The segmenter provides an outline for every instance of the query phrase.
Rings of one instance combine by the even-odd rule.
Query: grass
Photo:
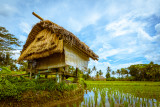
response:
[[[97,87],[97,85],[112,86],[160,86],[160,82],[145,81],[85,81],[87,85],[96,85]]]

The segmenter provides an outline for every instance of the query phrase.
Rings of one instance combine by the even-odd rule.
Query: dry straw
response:
[[[29,60],[36,59],[49,56],[50,55],[54,53],[62,53],[63,51],[63,42],[70,44],[70,45],[75,47],[86,54],[90,57],[95,60],[98,60],[98,55],[95,54],[85,43],[80,41],[76,36],[62,27],[48,20],[43,20],[45,21],[41,21],[34,26],[31,31],[24,46],[23,47],[23,51],[22,49],[21,55],[18,60],[18,61],[25,60]]]

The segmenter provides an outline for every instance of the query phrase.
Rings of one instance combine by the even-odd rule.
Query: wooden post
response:
[[[64,71],[62,75],[62,82],[64,80],[65,76],[65,66],[64,69],[63,67]]]
[[[30,79],[32,79],[32,70],[30,70]]]
[[[45,78],[49,77],[47,76],[49,75],[45,74]]]
[[[36,73],[35,78],[36,79],[40,78],[40,70],[39,72],[36,68],[35,71],[35,75]]]
[[[78,68],[76,68],[76,78],[78,78]]]
[[[61,68],[58,68],[59,78],[59,82],[63,81],[62,80],[62,75],[60,74],[61,72]]]
[[[31,65],[30,74],[30,79],[32,79],[32,67]]]
[[[76,83],[78,82],[78,68],[76,68],[76,72],[75,70],[76,74],[73,82]]]
[[[56,81],[58,84],[58,69],[56,69]]]
[[[34,12],[32,12],[33,15],[38,18],[42,21],[43,21],[43,18],[42,18]]]

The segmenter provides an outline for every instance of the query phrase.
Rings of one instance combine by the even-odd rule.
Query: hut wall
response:
[[[64,44],[64,53],[62,54],[59,53],[50,55],[50,56],[38,59],[37,60],[37,65],[36,69],[42,69],[40,70],[51,68],[58,68],[67,66],[67,65],[76,67],[82,70],[83,70],[87,69],[88,65],[89,57],[84,53],[73,46],[71,47],[70,45]]]
[[[64,44],[64,48],[65,58],[65,63],[68,65],[76,67],[82,70],[87,69],[88,65],[89,57],[85,54],[79,50],[77,49],[73,46],[72,47],[66,44]]]
[[[36,69],[43,69],[54,68],[65,67],[66,66],[65,62],[65,58],[64,54],[53,54],[47,57],[38,59],[37,62],[38,62],[37,65]]]

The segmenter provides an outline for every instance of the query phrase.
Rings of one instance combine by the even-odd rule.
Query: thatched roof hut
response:
[[[48,20],[42,20],[34,26],[29,34],[26,42],[24,46],[20,56],[18,59],[18,61],[25,60],[36,60],[37,62],[37,69],[43,69],[52,68],[63,67],[67,65],[75,66],[80,68],[84,68],[88,66],[85,65],[88,65],[89,58],[91,58],[94,60],[98,60],[98,55],[95,54],[85,43],[80,41],[76,36],[67,30],[60,26]]]

